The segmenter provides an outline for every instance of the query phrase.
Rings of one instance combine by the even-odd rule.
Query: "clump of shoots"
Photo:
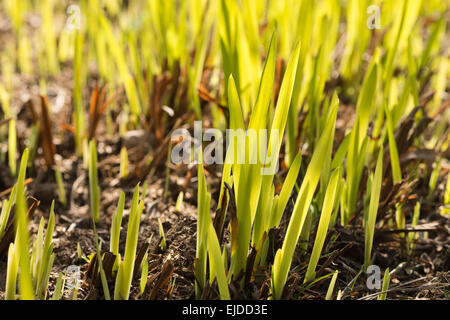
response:
[[[114,300],[118,300],[122,299],[127,300],[129,296],[135,261],[137,246],[140,220],[144,205],[143,201],[139,201],[139,183],[135,188],[132,200],[128,225],[124,259],[119,262],[119,268],[116,279],[114,295]]]
[[[44,239],[44,225],[45,223],[44,218],[41,218],[37,236],[34,241],[31,264],[33,282],[35,285],[35,295],[40,299],[46,299],[47,291],[50,273],[55,256],[53,250],[52,237],[55,225],[54,200],[51,206],[49,219],[47,224],[47,228]]]
[[[123,83],[128,100],[130,104],[131,110],[136,119],[138,119],[142,111],[139,98],[137,87],[133,77],[127,65],[125,56],[122,47],[115,38],[111,24],[102,13],[99,17],[101,26],[105,36],[109,48],[118,68],[120,78]]]
[[[348,136],[348,142],[346,162],[346,172],[345,197],[341,204],[342,218],[341,224],[344,225],[350,217],[354,213],[356,205],[358,191],[362,174],[366,160],[366,156],[368,145],[368,139],[366,134],[370,119],[371,111],[370,105],[374,99],[374,95],[376,91],[379,71],[378,72],[377,54],[375,54],[368,69],[364,79],[361,91],[358,97],[355,124],[352,130]]]
[[[35,296],[33,291],[32,276],[30,270],[29,241],[27,210],[27,206],[25,196],[25,180],[27,163],[28,163],[29,150],[25,149],[22,155],[17,183],[16,208],[16,235],[14,243],[14,250],[16,257],[19,261],[19,266],[20,270],[19,275],[19,288],[20,298],[23,300],[34,300]]]
[[[336,103],[331,111],[327,122],[327,126],[323,132],[315,149],[299,192],[283,244],[282,248],[278,250],[275,256],[274,264],[272,270],[272,294],[275,299],[280,299],[287,279],[295,248],[301,232],[307,217],[311,202],[320,178],[323,161],[331,156],[333,137],[334,136],[336,116],[337,115],[338,103]]]

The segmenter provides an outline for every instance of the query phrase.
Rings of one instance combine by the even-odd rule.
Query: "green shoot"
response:
[[[281,249],[276,252],[272,273],[272,294],[275,299],[280,299],[284,288],[292,261],[294,251],[308,213],[312,199],[320,178],[323,160],[331,156],[333,137],[334,136],[335,126],[338,104],[335,104],[330,114],[327,125],[320,138],[309,165],[298,195],[284,241]]]
[[[436,188],[437,183],[441,167],[441,159],[438,159],[434,165],[434,168],[431,173],[429,181],[429,187],[428,198],[430,201]]]
[[[387,292],[385,291],[387,291],[389,287],[390,279],[389,269],[388,267],[385,271],[383,279],[382,287],[382,291],[383,293],[378,296],[377,299],[378,300],[386,300]]]
[[[207,251],[209,256],[210,276],[210,283],[211,285],[216,277],[218,285],[221,299],[230,300],[230,296],[225,269],[219,244],[209,211],[209,207],[211,195],[207,192],[206,185],[206,179],[204,175],[202,162],[202,152],[200,147],[199,149],[198,179],[199,187],[199,192],[198,196],[199,206],[199,225],[198,229],[201,233],[197,237],[197,244],[201,250],[197,251],[197,255],[202,252],[201,258],[205,260],[200,260],[197,257],[196,266],[196,275],[200,276],[199,280],[205,281],[206,273],[206,257]],[[200,287],[204,285],[204,283],[200,283]]]
[[[445,192],[444,197],[444,204],[443,213],[450,214],[450,172],[448,175]]]
[[[336,270],[330,282],[330,284],[326,294],[325,300],[331,300],[337,278],[339,272],[337,271]]]
[[[158,217],[158,223],[160,235],[161,240],[160,247],[163,252],[166,250],[166,242],[164,230],[160,219]]]
[[[336,198],[338,183],[341,177],[339,168],[333,172],[328,186],[318,227],[313,249],[305,277],[305,282],[314,280],[315,276],[315,271],[323,246],[327,232],[332,212],[336,203],[335,198]]]
[[[25,196],[25,186],[24,184],[28,160],[29,150],[25,149],[22,155],[17,183],[16,210],[16,234],[14,251],[19,262],[20,273],[19,274],[19,289],[21,300],[34,300],[32,280],[30,269],[30,260],[28,251],[29,239],[28,229],[27,206]]]
[[[195,287],[196,297],[200,298],[202,291],[205,286],[206,282],[207,250],[208,250],[207,245],[208,221],[210,219],[210,195],[207,191],[206,180],[204,176],[202,161],[202,153],[201,148],[199,148],[198,181],[198,207],[197,232],[196,259],[194,265],[194,271],[197,282]]]
[[[55,287],[51,300],[59,300],[61,299],[64,288],[65,281],[63,278],[63,274],[60,272],[59,271],[57,281]]]
[[[132,111],[134,115],[138,118],[141,112],[141,108],[138,93],[135,82],[132,76],[129,71],[123,51],[122,52],[121,47],[115,38],[112,28],[111,24],[102,13],[99,17],[102,29],[103,30],[111,53],[116,61],[117,65],[120,75],[121,80],[124,84],[127,97]]]
[[[226,274],[222,258],[219,244],[216,233],[211,220],[209,218],[208,242],[209,260],[211,277],[210,275],[210,285],[214,281],[214,277],[218,278],[217,279],[220,295],[221,300],[230,300],[230,295],[228,286],[227,281]]]
[[[17,185],[15,185],[12,190],[10,194],[10,196],[8,200],[5,199],[2,204],[2,210],[0,216],[0,239],[1,241],[4,235],[7,224],[7,223],[9,219],[12,207],[16,200],[16,193]]]
[[[148,260],[148,252],[146,252],[141,263],[141,269],[140,288],[140,295],[142,296],[145,290],[147,284],[148,276],[148,269],[149,265]]]
[[[175,210],[179,212],[182,212],[183,206],[183,199],[184,193],[181,191],[178,196],[177,199],[176,203]]]
[[[16,300],[16,285],[19,266],[19,258],[16,252],[14,243],[11,243],[9,247],[8,254],[8,259],[7,272],[5,292],[5,300]]]
[[[62,175],[60,171],[56,166],[55,168],[55,178],[57,183],[58,189],[58,193],[60,202],[65,206],[67,202],[67,200]]]
[[[120,175],[121,179],[126,179],[128,175],[128,155],[126,147],[122,147],[120,153]]]
[[[390,154],[392,171],[394,184],[398,183],[402,180],[400,164],[398,152],[396,142],[394,136],[394,129],[392,120],[391,113],[386,104],[384,104],[387,123],[388,135]]]
[[[77,242],[77,255],[78,259],[82,259],[83,257],[83,252],[81,246],[79,242]]]
[[[118,203],[116,211],[113,215],[112,219],[110,239],[110,252],[116,256],[116,262],[114,268],[115,270],[118,266],[118,261],[120,260],[119,253],[119,248],[120,232],[122,221],[123,214],[125,203],[125,196],[124,192],[121,192]]]
[[[53,252],[52,238],[55,225],[54,200],[51,207],[49,218],[45,235],[45,239],[43,234],[44,226],[44,220],[42,217],[37,236],[35,239],[33,249],[31,264],[33,281],[35,284],[35,295],[40,299],[45,299],[50,273],[55,256]]]
[[[415,247],[414,240],[418,238],[418,234],[414,232],[412,232],[408,234],[407,239],[407,252],[411,254]],[[412,220],[411,225],[411,227],[415,227],[418,223],[420,216],[421,203],[417,202],[414,208]]]
[[[380,150],[378,157],[375,173],[373,178],[368,215],[365,231],[365,252],[364,265],[366,269],[370,264],[371,256],[375,227],[378,208],[381,189],[382,181],[382,169],[383,163],[382,150]]]
[[[100,196],[100,188],[98,184],[97,161],[97,155],[95,143],[92,139],[89,144],[89,186],[91,210],[92,217],[95,223],[98,223],[99,218]]]
[[[83,75],[83,68],[82,70],[83,62],[83,49],[84,37],[82,33],[76,32],[75,44],[74,49],[74,87],[73,92],[74,114],[73,118],[75,127],[75,139],[76,151],[78,155],[82,155],[83,153],[84,144],[86,139],[85,118],[82,95],[82,88],[84,84]]]
[[[119,264],[119,268],[116,280],[114,296],[114,300],[119,300],[121,299],[128,300],[130,291],[134,267],[138,238],[140,220],[143,209],[143,202],[139,202],[139,183],[135,188],[132,200],[128,225],[124,259]]]
[[[9,122],[9,126],[8,145],[8,151],[9,165],[10,171],[12,176],[16,177],[16,165],[17,167],[16,160],[17,147],[16,126],[16,121],[12,118]]]

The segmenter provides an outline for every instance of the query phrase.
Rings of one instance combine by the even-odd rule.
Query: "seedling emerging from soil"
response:
[[[163,251],[163,253],[166,249],[166,241],[165,236],[164,229],[162,225],[161,221],[158,217],[158,223],[160,235],[160,240],[161,238],[160,245],[161,251]]]
[[[325,300],[331,300],[332,298],[333,291],[334,289],[338,274],[338,271],[336,271],[333,275],[332,279],[331,279],[329,287],[326,295]]]
[[[148,248],[144,256],[140,266],[141,273],[140,282],[140,294],[141,296],[144,294],[146,287],[148,279],[149,270],[148,269],[149,265],[148,258]],[[151,237],[148,242],[150,245],[151,241],[152,237]]]
[[[25,148],[21,161],[18,180],[12,191],[8,201],[5,200],[0,221],[5,224],[3,219],[8,220],[9,213],[14,200],[16,205],[15,215],[16,227],[16,234],[14,243],[10,244],[8,252],[8,262],[5,299],[10,300],[16,299],[16,285],[17,277],[19,277],[19,288],[20,298],[24,300],[33,300],[35,296],[40,299],[46,299],[50,273],[54,259],[52,240],[52,236],[55,224],[55,218],[53,209],[54,203],[53,201],[44,240],[44,218],[41,218],[38,233],[34,241],[31,258],[29,255],[27,221],[24,183],[29,151]],[[0,231],[4,232],[4,226]]]
[[[331,157],[332,145],[335,128],[335,124],[338,106],[337,100],[330,112],[326,127],[315,149],[303,181],[296,201],[283,244],[282,248],[278,250],[275,256],[274,264],[272,270],[272,294],[275,299],[280,299],[284,288],[292,261],[293,256],[296,245],[304,224],[314,194],[320,178],[323,160]]]
[[[30,268],[29,243],[27,208],[25,193],[25,181],[26,169],[28,161],[29,150],[25,148],[21,159],[19,173],[17,180],[16,211],[15,209],[16,221],[16,235],[14,243],[14,249],[15,257],[19,262],[19,266],[20,270],[19,275],[19,288],[20,298],[23,300],[34,300],[35,297],[33,288],[31,271]]]
[[[389,272],[389,268],[388,267],[385,271],[383,279],[382,287],[382,291],[383,293],[376,299],[381,300],[386,300],[387,292],[387,291],[389,288],[390,279],[391,279]]]
[[[83,257],[83,252],[81,246],[79,242],[77,242],[77,255],[79,260],[81,260]]]
[[[47,289],[49,281],[50,272],[53,265],[54,257],[52,239],[55,225],[54,200],[51,206],[49,218],[46,231],[45,232],[45,239],[43,234],[44,228],[44,219],[42,216],[37,236],[35,239],[33,247],[31,265],[33,280],[34,285],[35,283],[35,295],[40,299],[45,299],[47,295]]]
[[[135,188],[132,200],[128,224],[127,234],[124,258],[123,260],[119,262],[119,268],[116,279],[115,285],[114,300],[122,300],[120,299],[128,300],[130,291],[135,261],[139,230],[140,220],[144,205],[143,201],[139,201],[139,183]]]
[[[60,300],[62,296],[63,290],[64,292],[65,279],[63,278],[63,274],[60,272],[59,271],[57,281],[55,287],[51,300]]]

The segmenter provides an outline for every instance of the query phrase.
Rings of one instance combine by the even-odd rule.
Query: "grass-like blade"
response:
[[[371,255],[372,248],[375,228],[376,219],[377,215],[382,181],[382,169],[383,163],[382,150],[380,150],[378,157],[377,163],[374,176],[372,182],[368,215],[366,226],[365,235],[365,252],[364,265],[366,269],[370,265]]]

